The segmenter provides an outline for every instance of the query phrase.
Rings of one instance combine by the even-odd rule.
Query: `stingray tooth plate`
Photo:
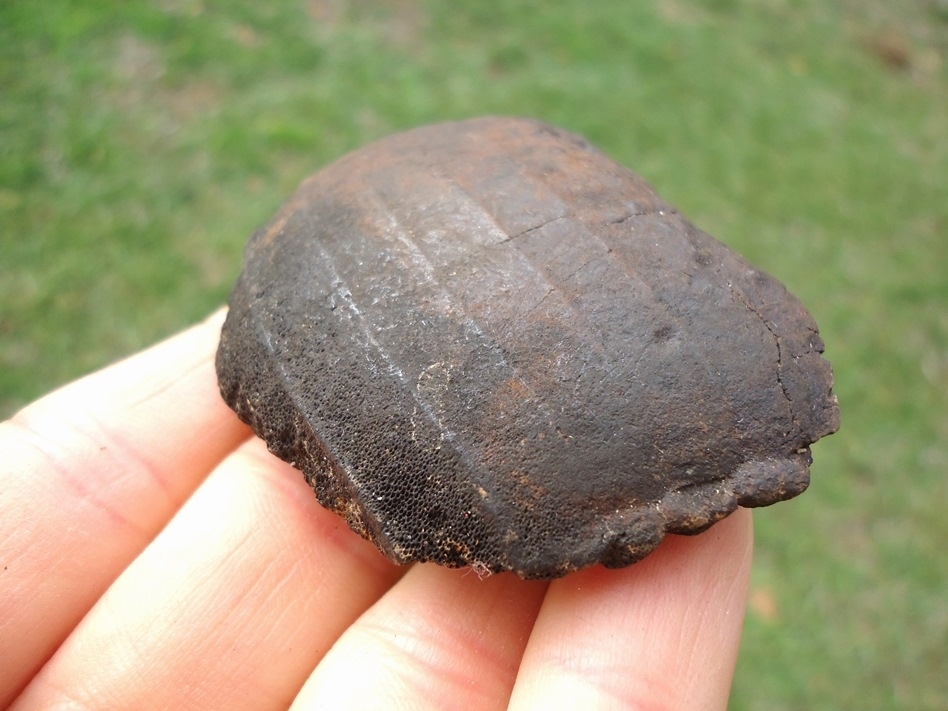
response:
[[[810,444],[839,428],[839,413],[816,324],[804,307],[775,280],[687,221],[639,178],[572,134],[528,119],[485,118],[430,126],[395,135],[348,154],[310,178],[249,243],[221,338],[216,364],[223,398],[278,456],[300,468],[321,502],[398,564],[420,560],[548,579],[594,563],[617,567],[640,560],[669,533],[697,533],[740,506],[763,506],[800,494],[809,482]]]

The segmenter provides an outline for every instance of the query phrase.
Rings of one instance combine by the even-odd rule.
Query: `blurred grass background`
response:
[[[757,513],[758,544],[748,618],[732,701],[732,709],[948,709],[948,116],[948,4],[943,0],[807,0],[491,1],[465,4],[443,0],[335,0],[95,2],[19,0],[0,5],[0,415],[7,415],[46,390],[201,319],[224,300],[239,270],[242,245],[306,174],[371,139],[418,124],[487,113],[531,115],[579,132],[645,177],[694,221],[785,282],[814,312],[835,367],[843,430],[814,448],[813,486],[802,499]]]

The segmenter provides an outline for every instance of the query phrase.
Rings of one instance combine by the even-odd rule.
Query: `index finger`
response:
[[[66,386],[29,405],[0,426],[0,451],[4,452],[0,475],[0,561],[3,576],[0,594],[0,707],[6,707],[122,570],[144,548],[216,464],[249,434],[218,395],[213,359],[223,315],[221,310],[204,322],[145,351]]]

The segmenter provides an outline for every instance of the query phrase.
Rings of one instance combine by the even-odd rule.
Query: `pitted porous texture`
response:
[[[395,562],[426,561],[548,579],[598,562],[613,568],[637,561],[657,546],[667,532],[696,534],[741,506],[763,506],[800,494],[809,483],[810,444],[839,428],[839,412],[817,327],[805,308],[776,281],[688,222],[635,175],[604,156],[579,137],[531,120],[487,118],[421,128],[376,142],[339,160],[309,179],[247,246],[243,272],[233,292],[216,362],[223,397],[277,455],[301,469],[320,501]]]

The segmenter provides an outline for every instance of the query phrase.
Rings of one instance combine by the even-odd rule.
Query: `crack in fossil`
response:
[[[728,287],[731,293],[752,313],[758,318],[773,338],[777,351],[777,366],[776,379],[782,393],[787,402],[792,426],[795,430],[799,430],[800,426],[793,405],[793,400],[783,380],[782,375],[784,355],[780,337],[771,324],[748,300],[743,293],[733,287],[732,283],[728,281]]]
[[[649,216],[658,214],[663,216],[670,215],[677,215],[679,210],[668,207],[662,207],[653,209],[640,211],[631,213],[622,217],[607,221],[605,225],[616,225],[621,224],[635,217]]]
[[[504,244],[540,229],[552,223],[565,218],[565,215],[559,215],[559,216],[543,221],[542,223],[526,229],[509,236],[505,239],[496,244]]]

